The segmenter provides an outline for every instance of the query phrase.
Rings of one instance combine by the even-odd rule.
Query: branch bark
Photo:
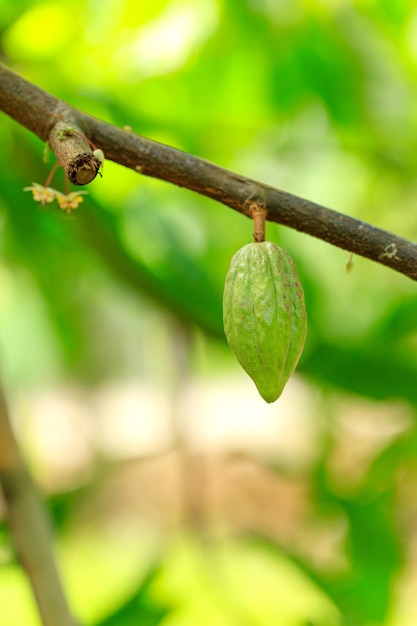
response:
[[[211,198],[251,218],[253,206],[257,202],[267,209],[267,220],[278,223],[321,239],[331,244],[389,267],[417,281],[417,244],[399,236],[292,194],[232,172],[195,156],[115,127],[73,108],[20,77],[0,63],[0,109],[37,135],[43,141],[49,140],[67,175],[76,184],[81,184],[77,178],[77,167],[70,172],[67,162],[60,154],[56,139],[58,131],[69,127],[78,128],[90,141],[104,152],[106,158],[145,175],[164,180]],[[92,153],[88,144],[76,148],[74,152],[80,156],[80,167],[84,164],[83,155]]]
[[[70,613],[60,581],[51,546],[51,534],[48,520],[35,486],[23,463],[17,443],[12,431],[5,399],[0,389],[0,483],[5,499],[7,520],[16,553],[30,581],[44,626],[77,626]]]

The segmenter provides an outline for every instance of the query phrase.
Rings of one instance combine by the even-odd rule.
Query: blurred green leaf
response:
[[[171,608],[158,602],[151,597],[150,590],[153,582],[160,572],[161,564],[154,564],[150,569],[144,579],[134,591],[129,598],[110,615],[95,623],[94,626],[130,626],[133,624],[138,624],[145,626],[156,626],[162,622],[170,612]]]
[[[318,340],[308,351],[302,359],[298,370],[304,372],[312,380],[325,386],[331,385],[340,389],[379,400],[401,398],[417,404],[417,389],[414,384],[417,376],[417,365],[413,354],[407,353],[397,345],[386,345],[382,342],[377,345],[367,345],[365,351],[362,345],[341,344],[337,345]]]
[[[131,255],[120,242],[120,223],[116,218],[90,206],[89,210],[78,223],[82,233],[83,240],[99,253],[103,263],[124,282],[146,293],[173,312],[186,322],[197,324],[210,334],[216,336],[222,336],[221,292],[208,273],[202,269],[194,259],[189,257],[183,247],[175,245],[175,236],[165,223],[163,230],[159,232],[159,239],[154,239],[153,244],[156,248],[162,245],[167,246],[166,256],[159,266],[154,268],[145,262]],[[146,233],[146,236],[152,238],[152,233]]]

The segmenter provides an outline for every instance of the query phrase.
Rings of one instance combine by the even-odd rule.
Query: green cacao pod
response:
[[[233,352],[244,369],[254,381],[260,394],[266,402],[273,402],[280,396],[302,353],[306,337],[307,321],[303,292],[294,261],[287,251],[270,242],[247,244],[233,256],[226,278],[223,299],[223,318],[226,337]]]

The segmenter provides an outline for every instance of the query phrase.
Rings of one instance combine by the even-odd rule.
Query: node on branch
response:
[[[80,128],[74,124],[69,124],[64,121],[58,121],[53,128],[50,134],[49,139],[50,146],[70,182],[76,185],[85,185],[91,182],[95,178],[101,167],[102,163],[94,154],[89,142],[82,132]]]

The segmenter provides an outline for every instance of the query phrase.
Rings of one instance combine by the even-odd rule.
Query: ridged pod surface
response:
[[[270,242],[247,244],[233,256],[226,278],[223,299],[223,316],[225,332],[229,345],[244,369],[254,381],[260,394],[266,402],[273,402],[280,396],[289,378],[295,369],[303,350],[307,329],[307,319],[303,292],[294,261],[287,251]]]

